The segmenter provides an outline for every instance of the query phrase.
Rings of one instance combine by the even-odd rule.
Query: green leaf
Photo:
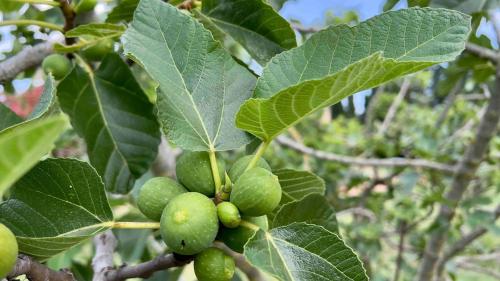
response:
[[[115,38],[117,38],[122,35],[125,30],[125,26],[109,23],[89,23],[91,24],[80,25],[68,31],[65,35],[67,37],[80,37],[78,43],[70,45],[63,45],[58,43],[54,45],[54,49],[59,52],[74,52],[86,47],[94,45],[104,40]]]
[[[122,38],[125,53],[134,57],[159,84],[159,89],[157,101],[158,115],[164,130],[171,141],[184,149],[200,151],[217,150],[228,150],[238,148],[252,141],[252,137],[235,127],[235,115],[241,104],[250,97],[255,84],[255,78],[248,70],[234,61],[231,57],[202,25],[191,17],[184,14],[171,5],[158,0],[142,0],[135,13],[133,22]]]
[[[109,228],[113,221],[113,216],[109,206],[101,179],[93,167],[86,163],[75,159],[48,159],[39,163],[15,184],[11,197],[0,205],[0,222],[6,225],[16,236],[21,252],[41,260],[49,258],[64,251],[96,234]]]
[[[338,234],[338,227],[335,210],[333,208],[322,194],[313,193],[298,201],[291,202],[284,205],[280,208],[273,220],[272,224],[272,228],[288,225],[294,222],[303,222],[322,226],[326,229],[334,233]]]
[[[122,21],[127,22],[131,21],[133,17],[134,12],[139,2],[139,0],[122,0],[117,6],[113,8],[113,9],[108,15],[106,19],[106,22],[111,23],[117,23]]]
[[[400,2],[400,0],[386,0],[386,2],[383,7],[383,11],[385,12],[390,10],[395,7],[394,6]]]
[[[6,129],[0,132],[0,196],[17,180],[27,171],[32,167],[46,154],[52,149],[54,143],[62,132],[67,128],[68,124],[67,119],[63,116],[55,116],[44,119],[28,121]]]
[[[280,205],[283,205],[295,201],[300,200],[308,195],[316,193],[323,195],[325,191],[325,185],[324,180],[312,173],[307,171],[301,171],[290,169],[283,169],[272,172],[278,177],[282,190],[282,197]]]
[[[474,14],[472,13],[482,12],[497,8],[500,6],[500,0],[480,0],[482,1],[474,0],[433,0],[430,5],[433,7],[445,8],[457,10],[469,14]]]
[[[0,131],[1,131],[16,124],[20,123],[24,120],[15,113],[7,106],[2,103],[0,103]]]
[[[273,8],[274,9],[277,11],[279,11],[288,0],[267,0],[267,1]]]
[[[200,17],[204,17],[203,22],[208,21],[212,23],[205,26],[213,30],[216,26],[216,32],[222,32],[230,36],[237,42],[241,44],[249,53],[253,57],[261,64],[267,63],[273,56],[296,46],[296,37],[288,22],[283,18],[268,4],[262,0],[204,0],[202,7],[201,13],[194,13]]]
[[[28,118],[33,119],[48,116],[52,112],[56,111],[55,106],[55,98],[56,92],[55,83],[54,79],[50,73],[46,79],[43,87],[44,87],[38,103],[30,114]]]
[[[65,33],[66,38],[67,37],[93,36],[96,37],[106,37],[120,35],[125,31],[125,26],[121,25],[114,24],[108,23],[89,23],[91,24],[80,25],[72,29]]]
[[[140,87],[126,64],[117,54],[111,53],[104,58],[96,72],[87,71],[76,65],[71,73],[62,80],[58,86],[58,96],[61,108],[68,114],[75,130],[85,139],[90,162],[96,169],[103,179],[107,190],[119,193],[127,193],[133,186],[136,179],[146,172],[156,157],[158,147],[160,140],[159,128],[153,113],[153,107]]]
[[[340,237],[320,226],[303,223],[294,223],[287,226],[275,228],[268,232],[260,230],[255,234],[245,246],[244,253],[250,263],[262,270],[271,274],[281,281],[305,280],[310,281],[320,280],[339,281],[364,281],[368,279],[361,262],[352,249],[345,245]]]
[[[268,142],[288,128],[319,109],[332,105],[357,92],[371,88],[401,76],[421,70],[438,63],[453,60],[463,49],[470,30],[470,17],[462,13],[441,9],[414,8],[388,12],[353,27],[342,25],[330,27],[313,35],[302,46],[282,53],[273,58],[266,67],[256,86],[254,98],[247,101],[241,108],[237,115],[237,126]]]

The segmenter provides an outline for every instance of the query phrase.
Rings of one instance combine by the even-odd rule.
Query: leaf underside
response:
[[[330,27],[315,34],[300,47],[282,53],[274,57],[265,68],[257,83],[254,96],[243,105],[237,115],[237,126],[266,141],[271,140],[288,128],[312,113],[324,107],[332,105],[357,92],[371,88],[401,76],[421,70],[438,63],[452,60],[461,53],[470,30],[470,17],[462,13],[441,9],[414,8],[403,10],[388,12],[353,27],[342,25]]]
[[[207,0],[203,2],[201,12],[205,18],[201,21],[209,20],[211,23],[207,28],[217,26],[217,32],[221,31],[230,36],[237,42],[241,44],[249,53],[253,57],[261,64],[267,63],[272,57],[281,52],[296,46],[296,39],[295,34],[287,21],[283,18],[268,4],[264,1],[260,0]]]
[[[203,26],[195,19],[184,14],[171,5],[158,0],[142,0],[135,12],[133,22],[122,37],[125,53],[141,64],[154,80],[159,83],[157,103],[158,117],[169,140],[182,148],[189,150],[204,151],[215,150],[219,151],[238,148],[252,141],[251,136],[235,127],[235,115],[241,104],[251,96],[255,83],[255,77],[245,68],[234,61],[231,57]]]
[[[294,223],[290,225],[276,228],[266,232],[260,229],[245,246],[244,254],[251,263],[282,281],[314,281],[318,280],[327,281],[366,281],[368,278],[360,260],[356,255],[335,233],[331,232],[320,226],[303,223]]]
[[[86,163],[75,159],[57,159],[48,159],[41,162],[14,184],[11,197],[0,205],[0,221],[13,231],[18,241],[21,252],[42,260],[51,257],[108,228],[104,223],[113,221],[113,216],[104,191],[104,186],[99,176],[93,167]]]
[[[139,178],[148,169],[155,158],[160,140],[160,132],[153,111],[153,106],[149,101],[127,66],[117,54],[110,54],[105,57],[96,73],[90,74],[78,66],[58,85],[58,96],[62,110],[69,115],[74,128],[86,141],[89,158],[91,163],[102,177],[108,191],[119,193],[127,193],[133,186],[135,179]]]

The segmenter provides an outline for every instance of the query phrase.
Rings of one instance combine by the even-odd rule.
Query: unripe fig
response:
[[[259,216],[267,214],[274,210],[278,205],[281,199],[281,187],[277,177],[264,168],[257,167],[249,170],[242,174],[233,186],[230,196],[230,202],[235,204],[243,215],[252,216]]]
[[[171,200],[164,210],[161,218],[160,229],[162,237],[166,244],[173,252],[183,255],[191,255],[196,254],[209,247],[210,247],[216,236],[218,231],[218,220],[216,207],[212,200],[202,194],[193,192],[189,192],[179,195]]]
[[[234,182],[244,173],[248,165],[251,161],[253,159],[254,155],[248,155],[239,159],[235,162],[231,168],[228,173],[231,180]],[[255,167],[260,167],[265,169],[271,172],[271,168],[264,158],[260,158],[259,159],[255,165]]]
[[[101,40],[95,44],[86,48],[82,49],[81,53],[87,60],[94,61],[102,60],[106,54],[107,54],[113,51],[114,47],[114,42],[113,40],[108,38],[108,39]]]
[[[15,237],[13,233],[4,225],[0,223],[0,279],[4,278],[10,273],[14,266],[16,262],[18,253],[18,245]]]
[[[268,230],[268,223],[267,216],[262,216],[258,217],[243,217],[240,225],[236,228],[221,228],[218,234],[217,239],[222,241],[229,247],[236,252],[243,253],[244,246],[247,242],[254,234],[257,230],[257,227],[264,230]]]
[[[226,254],[221,250],[217,248],[212,247],[205,250],[196,256],[194,263],[194,269],[196,276],[199,281],[227,281],[231,280],[234,274],[235,270],[235,264],[234,259],[230,256]]]
[[[156,177],[149,180],[141,187],[137,201],[138,207],[143,214],[150,219],[156,221],[160,221],[162,213],[167,204],[175,197],[188,191],[185,188],[175,181],[166,177]]]
[[[85,12],[87,12],[93,10],[97,3],[97,0],[80,0],[76,6],[75,9],[75,13],[78,14]]]
[[[215,187],[209,156],[207,152],[196,152],[186,151],[178,158],[176,169],[177,178],[189,191],[198,192],[210,197],[215,194]],[[221,181],[225,176],[225,162],[219,157],[217,161],[218,170]]]
[[[44,59],[42,63],[42,68],[46,74],[51,73],[56,80],[59,80],[66,76],[70,71],[71,69],[71,63],[68,58],[67,59],[64,55],[56,54],[51,54]]]
[[[219,220],[223,225],[229,228],[234,228],[239,226],[241,219],[241,217],[239,211],[235,205],[229,202],[223,202],[217,205],[217,212]]]

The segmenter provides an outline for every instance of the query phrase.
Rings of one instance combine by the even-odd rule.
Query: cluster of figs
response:
[[[238,159],[226,174],[225,162],[219,157],[216,162],[220,178],[225,180],[220,192],[216,193],[216,188],[213,177],[211,162],[207,152],[193,152],[187,151],[182,154],[177,161],[176,172],[178,182],[166,177],[155,177],[146,182],[140,189],[137,204],[142,213],[151,220],[159,221],[162,238],[170,250],[177,255],[194,256],[194,265],[195,273],[199,281],[222,281],[231,280],[235,270],[235,264],[233,258],[220,249],[212,246],[215,240],[222,241],[233,250],[241,253],[245,244],[253,235],[258,228],[267,229],[267,214],[271,213],[279,204],[282,192],[278,178],[271,172],[271,168],[265,160],[261,158],[249,169],[253,156],[249,155]]]

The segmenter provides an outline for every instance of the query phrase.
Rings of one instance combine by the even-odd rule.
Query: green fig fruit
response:
[[[183,255],[191,255],[196,254],[211,246],[217,234],[219,226],[216,207],[212,200],[202,194],[193,192],[188,192],[177,196],[169,202],[162,214],[160,226],[162,237],[166,244],[173,252]]]
[[[223,202],[217,205],[217,212],[219,220],[225,227],[231,228],[235,228],[239,226],[241,219],[241,217],[239,211],[235,205],[229,202]]]
[[[0,279],[4,278],[10,273],[14,266],[16,262],[18,254],[18,246],[17,241],[14,235],[5,225],[0,223]]]
[[[101,40],[95,44],[91,46],[84,48],[81,52],[82,54],[87,60],[92,61],[97,61],[102,60],[105,56],[107,54],[113,51],[114,49],[114,42],[113,40],[108,38],[108,39]]]
[[[248,165],[251,161],[253,159],[254,155],[247,155],[237,160],[233,165],[229,171],[228,174],[231,180],[234,182],[244,173]],[[259,159],[255,165],[255,167],[258,167],[263,168],[271,172],[271,168],[264,158],[260,158]]]
[[[196,152],[186,151],[178,158],[176,169],[177,178],[189,191],[198,192],[210,197],[214,196],[215,192],[215,187],[209,156],[207,152]],[[225,178],[225,163],[219,156],[217,159],[218,172],[221,180]]]
[[[237,206],[237,207],[243,215],[250,216],[259,216],[267,214],[273,211],[278,205],[281,200],[281,187],[277,177],[264,168],[256,167],[244,172],[234,184],[230,196],[230,202]]]
[[[46,74],[51,73],[56,80],[59,80],[65,77],[71,70],[72,65],[69,59],[63,55],[59,54],[51,54],[44,59],[42,63],[42,68]]]
[[[156,177],[149,180],[141,187],[137,201],[138,207],[143,214],[150,219],[156,221],[160,221],[161,216],[165,207],[172,199],[181,194],[188,192],[185,188],[175,181],[166,177]]]
[[[218,234],[217,239],[222,241],[229,247],[236,252],[243,253],[244,246],[247,242],[254,234],[257,230],[259,228],[264,230],[268,230],[268,223],[267,216],[261,216],[259,217],[243,217],[240,225],[236,228],[229,228],[221,227]]]
[[[194,269],[196,277],[200,281],[227,281],[231,280],[234,274],[235,270],[235,262],[233,258],[225,253],[220,249],[211,247],[203,251],[197,255],[194,261]]]

